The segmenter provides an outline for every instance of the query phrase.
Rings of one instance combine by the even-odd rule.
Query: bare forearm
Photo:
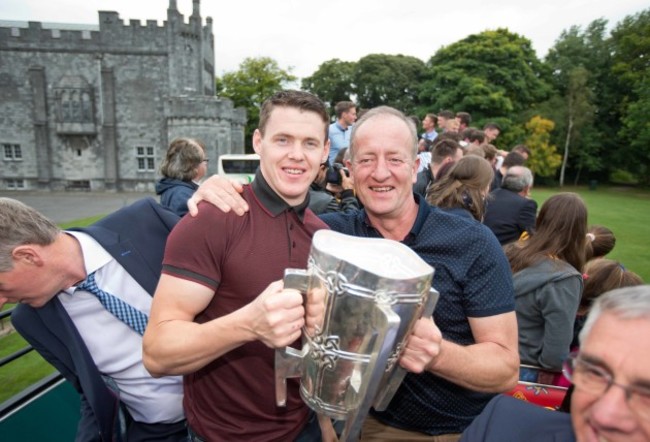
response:
[[[472,390],[484,392],[501,392],[506,391],[514,387],[518,378],[519,357],[517,351],[510,350],[496,343],[486,342],[465,346],[459,345],[443,339],[440,353],[428,368],[429,371],[453,383]]]
[[[228,352],[254,339],[253,335],[241,325],[243,321],[237,320],[241,313],[237,312],[202,324],[180,320],[171,320],[149,325],[143,341],[143,360],[146,368],[153,376],[180,375],[191,373],[196,371]]]

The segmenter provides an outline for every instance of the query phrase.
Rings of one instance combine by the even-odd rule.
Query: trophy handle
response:
[[[291,378],[300,377],[302,373],[302,368],[303,352],[291,347],[277,348],[275,354],[275,382],[276,402],[278,406],[286,406],[287,395],[286,386],[286,379]],[[307,271],[300,269],[286,269],[284,275],[284,288],[296,289],[304,294],[308,288],[309,276]]]
[[[376,411],[384,411],[388,406],[394,395],[401,384],[407,372],[406,370],[397,364],[393,372],[387,380],[385,388],[378,392],[378,394],[373,405]],[[439,292],[432,288],[431,287],[423,309],[421,317],[428,317],[432,315],[439,297]]]
[[[368,382],[363,384],[363,386],[359,393],[359,397],[363,398],[358,408],[351,410],[348,414],[342,434],[339,442],[358,441],[363,424],[372,405],[373,400],[377,393],[390,356],[394,347],[401,319],[399,315],[392,310],[391,306],[387,305],[377,305],[377,309],[378,313],[376,318],[377,328],[377,342],[383,343],[380,349],[372,354],[371,359],[368,365],[369,369]]]

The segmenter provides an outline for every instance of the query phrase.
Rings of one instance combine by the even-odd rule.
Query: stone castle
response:
[[[117,12],[99,11],[99,25],[73,25],[0,21],[0,189],[16,189],[152,191],[160,165],[170,141],[180,136],[200,138],[207,146],[211,174],[218,156],[225,153],[244,153],[245,110],[233,107],[232,101],[215,97],[214,35],[210,16],[203,23],[200,13],[200,0],[193,0],[193,12],[187,23],[177,8],[176,0],[170,0],[166,20],[161,28],[155,20],[148,20],[144,26],[137,19],[125,24]]]

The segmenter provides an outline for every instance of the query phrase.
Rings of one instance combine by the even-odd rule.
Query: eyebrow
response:
[[[604,369],[614,377],[614,373],[606,363],[600,358],[596,356],[588,354],[581,354],[581,358],[585,361],[589,363],[600,367]],[[635,387],[639,387],[650,391],[650,379],[633,379],[628,385]]]

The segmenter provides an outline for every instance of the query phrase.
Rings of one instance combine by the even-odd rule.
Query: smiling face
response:
[[[595,323],[580,350],[582,357],[600,367],[612,375],[615,382],[624,385],[638,385],[650,390],[650,348],[646,342],[637,338],[650,336],[650,322],[647,318],[625,319],[606,311]],[[650,420],[640,418],[628,407],[625,390],[617,386],[611,386],[605,393],[599,396],[583,391],[576,387],[571,400],[571,417],[578,442],[605,441],[622,441],[633,442],[650,440]]]
[[[310,185],[314,180],[320,168],[320,164],[326,159],[329,151],[329,141],[325,141],[325,130],[327,126],[316,112],[304,111],[294,107],[276,106],[272,111],[262,134],[258,128],[253,135],[253,147],[260,156],[260,168],[264,177],[272,189],[286,202],[292,206],[298,205],[304,201]]]
[[[364,205],[369,217],[385,217],[397,219],[415,205],[412,193],[412,186],[416,178],[418,165],[413,138],[406,122],[393,115],[377,115],[363,123],[355,133],[353,158],[350,165],[354,179],[356,195]]]

